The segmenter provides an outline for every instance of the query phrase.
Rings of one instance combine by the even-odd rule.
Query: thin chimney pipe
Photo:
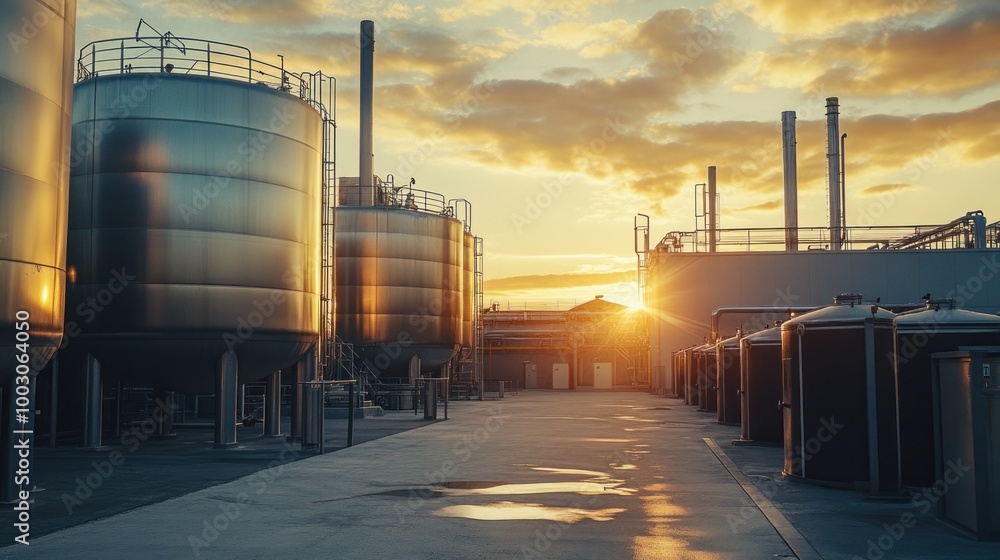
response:
[[[781,116],[783,155],[784,199],[785,226],[785,251],[798,251],[797,177],[796,130],[796,113],[792,111],[784,111]]]
[[[716,172],[716,166],[708,166],[708,213],[707,222],[709,238],[709,252],[716,252],[717,248],[717,195]]]
[[[362,20],[360,26],[360,102],[359,106],[360,120],[359,151],[359,181],[360,201],[359,206],[374,206],[373,136],[373,73],[374,51],[374,22],[370,20]]]
[[[837,97],[828,97],[827,102],[827,150],[828,165],[830,241],[832,250],[841,250],[843,238],[842,227],[843,218],[842,216],[840,171],[841,173],[840,146],[839,113],[839,101]]]

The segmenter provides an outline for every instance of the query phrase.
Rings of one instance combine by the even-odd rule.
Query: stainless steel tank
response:
[[[782,412],[778,405],[782,398],[782,361],[781,332],[779,328],[772,327],[744,337],[740,342],[741,384],[740,394],[741,406],[741,441],[763,444],[779,445],[783,444]]]
[[[937,352],[957,351],[960,346],[995,346],[1000,344],[1000,317],[955,308],[954,300],[930,301],[927,308],[898,315],[894,320],[896,328],[896,346],[895,351],[898,394],[900,444],[902,479],[904,485],[929,487],[936,481],[932,398],[931,355]]]
[[[319,336],[322,117],[310,104],[287,92],[243,80],[159,72],[104,74],[81,81],[74,89],[73,145],[88,147],[71,165],[67,321],[80,327],[79,347],[100,360],[106,375],[145,384],[194,392],[211,392],[215,365],[229,349],[237,353],[240,383],[254,380],[298,361]]]
[[[896,491],[899,487],[899,469],[893,348],[894,343],[893,314],[876,306],[862,303],[860,296],[838,296],[836,304],[787,320],[781,327],[783,372],[784,474],[790,477],[850,487],[863,485],[874,493]]]
[[[336,330],[342,339],[353,344],[369,368],[383,380],[406,380],[408,363],[412,357],[419,355],[422,371],[433,371],[451,359],[461,346],[463,325],[463,227],[460,221],[447,215],[393,206],[339,206],[336,211]]]
[[[26,323],[30,374],[34,375],[53,355],[63,336],[68,188],[68,158],[76,9],[76,1],[48,2],[36,0],[6,0],[0,4],[0,123],[3,129],[0,135],[0,294],[0,384],[14,379],[20,351],[16,348],[18,327]]]
[[[719,341],[716,345],[715,361],[717,374],[716,390],[717,405],[717,423],[732,425],[739,425],[741,421],[740,414],[740,336],[738,335]]]

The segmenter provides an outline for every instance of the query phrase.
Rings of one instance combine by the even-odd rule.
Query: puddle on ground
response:
[[[557,521],[565,523],[575,523],[583,520],[602,521],[612,521],[615,515],[624,512],[625,508],[607,508],[591,510],[579,508],[546,506],[542,504],[530,503],[516,503],[507,501],[481,505],[460,505],[448,506],[434,512],[434,515],[446,517],[459,517],[478,520],[544,520]]]
[[[530,467],[533,470],[555,474],[574,475],[595,477],[600,478],[609,478],[608,474],[603,472],[577,469],[540,467]]]
[[[577,481],[569,482],[520,483],[480,481],[456,481],[446,482],[439,485],[389,490],[372,494],[378,496],[433,498],[473,496],[516,495],[528,495],[558,493],[567,493],[592,496],[601,495],[632,496],[636,493],[635,489],[619,487],[624,481],[606,478],[598,482]]]
[[[615,416],[612,418],[619,420],[628,420],[636,422],[659,423],[663,423],[663,420],[656,419],[650,418],[639,418],[634,416],[620,415],[619,416]]]
[[[631,439],[611,438],[581,438],[580,441],[590,442],[605,443],[630,443],[636,441]]]
[[[612,464],[612,468],[615,470],[633,470],[637,469],[637,466],[633,464]]]
[[[528,417],[521,417],[529,419],[558,420],[571,420],[575,421],[582,420],[607,421],[607,418],[593,417],[562,416],[532,416]]]

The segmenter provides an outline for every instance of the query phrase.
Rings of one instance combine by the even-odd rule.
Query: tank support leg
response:
[[[172,428],[172,415],[174,407],[174,392],[170,391],[157,391],[155,395],[153,413],[153,419],[156,430],[155,434],[159,437],[169,437],[174,435]]]
[[[301,360],[290,368],[290,381],[292,389],[292,406],[290,422],[291,426],[291,432],[288,439],[296,442],[301,441],[302,436],[303,408],[303,399],[304,387],[301,383],[305,380],[302,374],[303,368]]]
[[[281,436],[280,406],[281,402],[281,372],[279,371],[268,376],[265,388],[264,419],[264,436]]]
[[[57,353],[52,360],[52,368],[49,405],[50,412],[49,417],[49,434],[48,447],[52,448],[56,447],[56,441],[58,426],[58,394],[59,366],[59,354]]]
[[[83,406],[82,438],[81,447],[94,449],[101,447],[102,417],[102,376],[100,362],[95,358],[88,354],[85,359],[84,399]]]
[[[216,399],[215,422],[215,440],[214,447],[223,449],[231,447],[236,445],[236,398],[238,367],[236,352],[228,350],[220,359],[216,367]]]
[[[318,446],[320,434],[320,400],[323,395],[322,387],[315,385],[302,385],[303,389],[302,394],[303,398],[302,415],[302,449],[311,449]],[[302,382],[316,381],[317,357],[315,344],[300,362],[298,368]]]

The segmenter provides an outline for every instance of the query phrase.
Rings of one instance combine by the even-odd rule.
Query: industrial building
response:
[[[707,183],[697,186],[696,231],[668,233],[650,249],[648,216],[637,215],[635,227],[640,282],[648,308],[653,389],[715,416],[719,424],[742,424],[738,444],[782,446],[784,458],[781,472],[784,479],[859,490],[872,497],[901,499],[939,483],[950,461],[978,462],[976,476],[957,482],[938,515],[985,540],[1000,537],[994,512],[1000,511],[1000,496],[985,488],[997,483],[997,461],[986,459],[1000,425],[991,373],[1000,353],[1000,271],[1000,222],[990,223],[978,209],[943,224],[851,227],[846,224],[843,195],[844,139],[839,129],[839,101],[827,98],[827,139],[830,227],[808,228],[798,226],[794,111],[781,114],[785,187],[785,228],[731,229],[717,228],[719,212],[715,167],[709,167]]]
[[[582,389],[648,389],[649,377],[646,330],[644,313],[603,299],[599,297],[564,311],[527,310],[521,311],[505,311],[491,309],[483,315],[483,374],[487,387],[501,381],[509,388]]]

